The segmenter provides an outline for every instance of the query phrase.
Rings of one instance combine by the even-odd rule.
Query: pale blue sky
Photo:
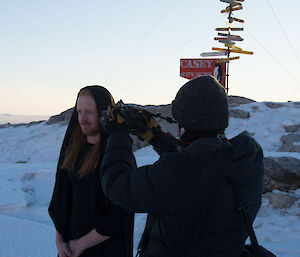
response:
[[[86,85],[99,84],[108,88],[116,100],[122,98],[124,102],[143,104],[166,104],[171,102],[178,90],[187,80],[179,77],[179,58],[200,58],[200,53],[210,51],[212,46],[223,47],[213,39],[218,33],[213,29],[226,26],[226,14],[221,14],[220,10],[228,5],[217,0],[163,0],[159,1],[133,0],[98,1],[94,0],[12,0],[1,1],[0,8],[0,84],[1,88],[0,103],[0,113],[55,115],[73,106],[78,90]],[[260,101],[300,101],[300,51],[298,47],[300,40],[298,30],[300,23],[300,2],[296,0],[285,2],[281,0],[246,0],[243,4],[244,10],[236,12],[235,16],[245,20],[243,26],[246,31],[234,33],[241,35],[245,41],[236,45],[254,52],[254,56],[240,55],[241,59],[230,63],[229,94],[243,96]],[[281,24],[281,30],[270,6]]]

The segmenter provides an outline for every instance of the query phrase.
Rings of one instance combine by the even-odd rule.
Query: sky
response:
[[[117,0],[111,1],[97,0],[26,0],[0,1],[0,31],[1,35],[0,46],[0,114],[6,113],[28,115],[56,115],[74,106],[79,89],[88,85],[103,85],[110,91],[116,100],[122,99],[125,103],[148,104],[168,104],[173,100],[178,90],[187,80],[179,76],[179,66],[180,58],[201,58],[199,53],[211,51],[211,47],[223,47],[213,38],[218,35],[214,28],[226,26],[227,15],[219,12],[228,5],[217,0],[165,0],[157,1],[135,0]],[[243,42],[236,45],[246,50],[253,51],[254,55],[241,55],[240,59],[230,62],[229,95],[239,95],[259,101],[300,101],[300,79],[298,75],[300,68],[300,51],[297,47],[300,37],[295,29],[300,23],[300,17],[298,13],[300,2],[296,0],[291,0],[286,4],[282,4],[282,0],[268,0],[256,1],[244,0],[243,10],[235,12],[235,17],[246,20],[244,24],[233,23],[238,27],[244,27],[245,31],[235,33],[244,38]]]

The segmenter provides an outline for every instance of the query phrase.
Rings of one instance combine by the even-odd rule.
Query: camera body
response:
[[[147,118],[143,110],[136,108],[132,106],[125,105],[122,100],[120,100],[114,105],[110,111],[110,115],[107,110],[103,111],[102,112],[100,118],[100,124],[104,127],[105,127],[105,123],[109,120],[109,116],[113,115],[116,120],[116,115],[120,115],[124,120],[124,122],[127,128],[129,133],[142,133],[146,131],[147,129]]]

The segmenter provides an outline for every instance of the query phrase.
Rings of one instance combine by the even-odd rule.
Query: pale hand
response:
[[[69,247],[71,251],[72,254],[71,257],[76,257],[80,256],[83,251],[83,250],[80,246],[78,240],[73,240],[69,241]]]
[[[71,251],[68,244],[64,242],[62,242],[57,245],[58,253],[59,257],[71,257],[72,255],[71,256]]]

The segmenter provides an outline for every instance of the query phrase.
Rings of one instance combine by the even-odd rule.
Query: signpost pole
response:
[[[225,88],[228,95],[229,87],[229,63],[231,62],[227,62],[226,69],[226,88]],[[229,59],[229,55],[228,53],[228,57]]]

